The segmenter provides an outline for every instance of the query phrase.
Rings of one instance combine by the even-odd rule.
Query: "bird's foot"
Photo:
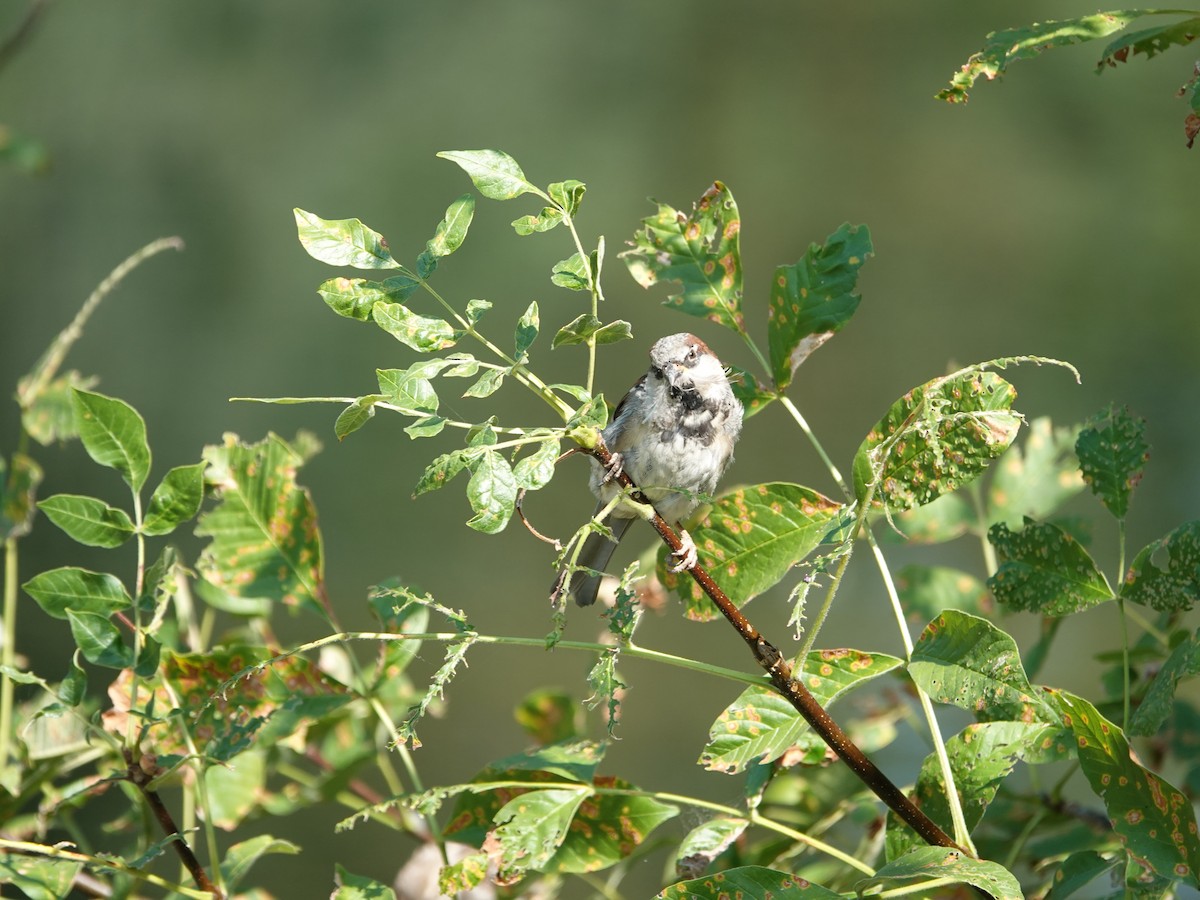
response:
[[[672,552],[673,556],[677,557],[679,561],[670,567],[670,572],[677,573],[694,568],[698,561],[698,552],[694,541],[686,530],[680,530],[680,548]]]
[[[610,455],[610,463],[605,468],[605,475],[602,483],[607,483],[619,478],[624,469],[624,462],[623,455],[619,452],[612,452]]]

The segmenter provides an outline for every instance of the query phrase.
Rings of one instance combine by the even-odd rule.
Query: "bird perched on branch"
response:
[[[698,558],[695,543],[680,525],[714,489],[731,460],[745,412],[733,393],[721,363],[704,341],[688,332],[660,338],[650,350],[650,366],[617,406],[611,423],[601,432],[613,462],[607,469],[593,458],[590,486],[599,501],[598,514],[623,490],[617,478],[624,471],[653,504],[659,515],[679,531],[683,547],[674,553],[679,559],[674,571],[693,568]],[[633,503],[621,501],[608,514],[613,540],[600,533],[588,534],[578,558],[578,566],[603,572],[630,524],[641,514]],[[596,599],[601,576],[578,570],[571,575],[569,589],[580,606],[592,605]],[[555,596],[567,577],[564,570],[555,583]]]

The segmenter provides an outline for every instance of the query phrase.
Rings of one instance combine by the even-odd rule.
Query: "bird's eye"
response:
[[[695,361],[698,356],[698,349],[695,345],[691,345],[689,348],[686,359],[689,361]]]

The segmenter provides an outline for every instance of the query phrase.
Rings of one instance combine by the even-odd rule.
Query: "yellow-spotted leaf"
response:
[[[324,614],[326,603],[322,545],[315,508],[307,491],[296,483],[296,470],[305,462],[301,454],[281,438],[273,434],[255,444],[243,444],[233,435],[228,435],[223,445],[206,447],[203,455],[209,466],[207,476],[218,497],[218,505],[201,516],[195,533],[210,540],[197,566],[208,581],[228,594],[248,598],[263,598]]]
[[[819,545],[835,524],[843,505],[801,485],[776,482],[740,488],[719,498],[701,521],[689,530],[698,550],[700,560],[728,595],[741,605],[779,582],[793,566]],[[686,616],[696,620],[708,620],[720,614],[687,572],[673,573],[668,570],[672,559],[665,547],[659,553],[658,574],[664,585],[687,603]]]

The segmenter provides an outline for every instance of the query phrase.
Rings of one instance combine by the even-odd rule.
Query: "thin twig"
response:
[[[219,900],[224,900],[224,895],[214,884],[175,823],[171,814],[156,791],[147,787],[155,774],[146,770],[140,761],[134,761],[132,753],[126,749],[127,779],[139,789],[149,805],[165,834],[176,838],[171,842],[182,863],[192,876],[197,886]]]
[[[778,649],[764,638],[729,598],[702,565],[697,564],[688,571],[747,644],[759,665],[766,671],[776,689],[785,697],[824,741],[869,789],[929,844],[957,849],[967,856],[974,856],[961,847],[894,785],[854,743],[801,683],[793,677],[792,668]],[[656,513],[650,522],[672,551],[680,551],[682,544],[677,533]],[[632,492],[634,500],[653,505],[624,471],[619,473],[618,481]],[[611,455],[601,442],[588,451],[607,469],[611,467]]]
[[[32,33],[33,29],[44,10],[46,5],[46,0],[32,0],[25,16],[16,28],[0,45],[0,71],[9,63],[19,50],[22,44],[26,42]]]

